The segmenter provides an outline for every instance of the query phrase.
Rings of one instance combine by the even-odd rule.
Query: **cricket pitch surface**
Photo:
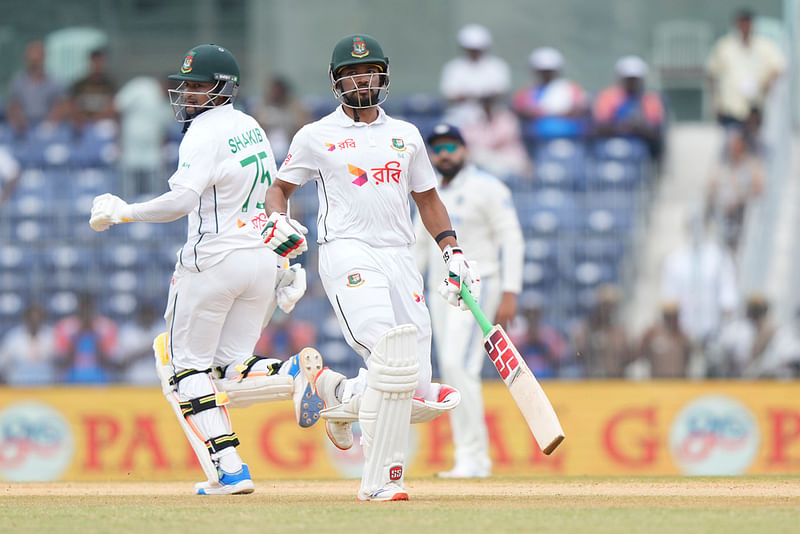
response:
[[[478,533],[529,532],[538,534],[607,533],[637,534],[642,533],[800,533],[800,477],[790,476],[702,478],[674,477],[573,477],[499,478],[459,480],[412,478],[405,482],[411,498],[409,502],[361,503],[357,501],[358,480],[256,480],[256,493],[239,496],[193,496],[193,482],[114,482],[0,483],[0,524],[3,532],[113,532],[180,533],[184,532],[265,533],[297,532],[318,533]]]

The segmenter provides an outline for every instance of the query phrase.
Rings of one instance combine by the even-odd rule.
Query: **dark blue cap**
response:
[[[447,123],[440,123],[435,126],[427,138],[427,143],[430,145],[441,138],[450,138],[455,140],[464,146],[465,142],[460,132],[457,127]]]

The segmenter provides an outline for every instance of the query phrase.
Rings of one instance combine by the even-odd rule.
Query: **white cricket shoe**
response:
[[[456,465],[452,470],[440,472],[435,475],[440,478],[456,479],[467,478],[487,478],[491,476],[490,469],[485,469],[474,466],[468,466],[461,464],[463,465]]]
[[[364,502],[368,501],[373,502],[404,501],[409,501],[409,496],[406,490],[394,482],[390,482],[383,487],[370,494],[359,490],[358,495],[358,500]]]
[[[315,389],[324,402],[326,407],[332,407],[341,404],[336,397],[336,389],[341,382],[345,379],[344,375],[333,371],[324,366],[319,372],[314,379]],[[334,445],[341,450],[347,450],[352,447],[354,440],[351,422],[342,422],[326,421],[326,432],[329,438]]]
[[[220,495],[243,494],[248,494],[254,492],[254,485],[250,476],[249,468],[247,464],[243,464],[241,469],[234,473],[227,473],[218,467],[219,480],[218,484],[207,481],[195,484],[195,492],[199,495]]]
[[[315,349],[310,347],[306,347],[293,357],[289,372],[295,379],[295,385],[293,398],[296,412],[296,419],[301,427],[310,427],[320,419],[320,412],[325,406],[323,401],[319,396],[314,385],[315,378],[323,367],[322,355]]]

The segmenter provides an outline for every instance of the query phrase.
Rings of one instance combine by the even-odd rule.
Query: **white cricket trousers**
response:
[[[419,379],[415,396],[425,398],[431,383],[431,332],[430,317],[423,294],[423,281],[409,247],[374,247],[362,241],[353,239],[337,239],[319,246],[319,271],[323,286],[334,310],[347,343],[366,361],[377,341],[390,329],[402,324],[414,324],[418,330]]]
[[[443,382],[456,388],[461,394],[461,403],[449,413],[453,433],[455,466],[462,469],[472,467],[488,472],[491,467],[488,432],[485,421],[481,381],[481,371],[487,356],[483,347],[483,334],[471,312],[461,310],[449,304],[439,295],[432,292],[430,306],[439,371]],[[500,284],[497,276],[481,277],[481,292],[479,305],[491,322],[494,318],[501,298]]]
[[[170,287],[165,317],[169,338],[169,350],[175,370],[195,369],[203,370],[213,366],[225,366],[250,356],[260,335],[267,310],[271,308],[277,271],[276,254],[264,246],[256,248],[235,250],[218,263],[201,272],[193,272],[179,265],[174,272]]]

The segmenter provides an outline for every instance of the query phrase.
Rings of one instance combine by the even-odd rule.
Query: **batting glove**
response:
[[[448,274],[444,281],[439,285],[438,292],[453,306],[458,307],[463,310],[468,310],[469,308],[460,296],[461,284],[465,284],[474,298],[478,301],[480,294],[480,279],[474,265],[469,264],[464,256],[463,251],[459,248],[454,248],[448,245],[443,252],[443,257],[448,269]]]
[[[278,305],[283,312],[287,314],[291,312],[297,303],[304,294],[307,288],[306,275],[306,271],[298,264],[293,264],[287,269],[281,269],[279,275],[280,279],[276,291],[276,296]]]
[[[101,232],[116,224],[129,221],[130,213],[129,205],[122,199],[114,195],[108,193],[94,197],[89,224],[96,231]]]
[[[284,213],[273,212],[270,216],[262,234],[265,244],[279,255],[288,259],[293,259],[307,250],[307,242],[304,235],[308,233],[308,229],[298,222],[289,218]]]

